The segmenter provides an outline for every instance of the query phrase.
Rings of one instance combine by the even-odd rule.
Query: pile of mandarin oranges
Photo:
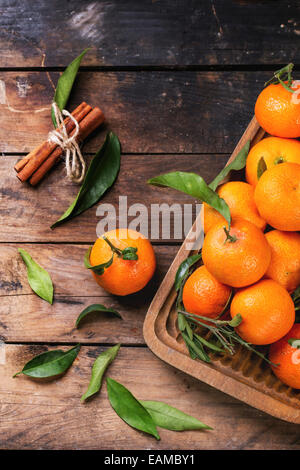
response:
[[[269,359],[274,373],[288,386],[300,389],[300,349],[298,359],[295,355],[297,348],[289,340],[300,340],[300,324],[295,323],[295,307],[291,294],[300,286],[300,139],[300,92],[298,101],[293,95],[300,87],[293,82],[288,89],[286,83],[270,83],[258,97],[255,107],[256,120],[268,135],[251,147],[247,158],[244,181],[230,181],[218,187],[217,193],[228,205],[231,215],[230,228],[221,214],[204,203],[203,219],[205,236],[202,251],[203,264],[192,273],[185,283],[182,295],[183,304],[187,312],[215,319],[228,314],[228,309],[232,318],[239,314],[243,321],[236,327],[236,331],[243,340],[254,345],[269,345]],[[141,289],[150,281],[155,269],[155,255],[150,242],[139,233],[120,229],[105,234],[115,246],[123,250],[128,246],[137,248],[138,259],[132,262],[122,258],[120,254],[115,256],[113,262],[102,275],[93,274],[97,282],[109,292],[118,295],[128,295]],[[93,246],[90,256],[90,262],[94,266],[108,261],[111,254],[111,246],[100,237]],[[258,170],[263,160],[263,171]]]
[[[230,314],[233,319],[239,313],[242,317],[242,322],[235,330],[246,341],[255,345],[270,345],[269,356],[273,371],[283,382],[294,388],[300,388],[300,354],[288,340],[300,338],[300,324],[295,323],[295,306],[291,295],[300,285],[300,143],[300,101],[293,99],[291,91],[280,83],[267,86],[258,97],[255,108],[256,119],[268,135],[251,148],[246,161],[245,181],[231,181],[220,186],[217,191],[219,196],[225,200],[230,210],[232,221],[230,230],[226,230],[226,221],[218,211],[204,204],[203,219],[205,236],[202,251],[203,265],[196,269],[188,279],[183,290],[183,302],[186,310],[192,313],[213,318],[219,317],[224,311],[231,295]],[[263,158],[264,170],[260,175],[259,164]],[[300,85],[296,85],[293,90],[296,92]]]

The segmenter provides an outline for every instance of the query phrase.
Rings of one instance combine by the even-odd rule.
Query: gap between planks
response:
[[[183,65],[151,65],[129,66],[128,65],[122,66],[80,66],[80,72],[154,72],[186,72],[190,71],[201,72],[225,72],[229,71],[236,72],[248,72],[271,71],[279,69],[285,66],[287,63],[274,63],[270,64],[251,64],[247,65],[241,64],[219,64],[211,65],[207,64],[199,65],[195,64]],[[39,66],[23,67],[0,67],[0,72],[63,72],[68,64],[65,66],[51,66],[43,67]],[[300,70],[300,64],[294,63],[294,70]]]

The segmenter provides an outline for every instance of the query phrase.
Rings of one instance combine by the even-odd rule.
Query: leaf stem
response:
[[[228,242],[233,243],[237,241],[237,237],[235,236],[230,235],[230,233],[228,229],[224,226],[223,228],[225,232],[226,236],[225,242],[224,243]]]
[[[271,84],[279,84],[279,83],[288,91],[292,93],[296,91],[291,88],[291,86],[293,80],[292,76],[292,72],[294,65],[293,63],[290,63],[278,71],[275,71],[273,76],[270,80],[265,83],[265,87]],[[287,83],[284,82],[287,81]]]
[[[126,248],[122,250],[116,247],[107,237],[103,236],[104,241],[109,245],[113,253],[117,254],[117,256],[125,260],[138,260],[137,249],[136,247],[126,247]]]

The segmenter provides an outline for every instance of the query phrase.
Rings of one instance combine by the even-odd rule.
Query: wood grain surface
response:
[[[91,105],[100,107],[104,112],[107,122],[85,146],[85,151],[95,152],[103,141],[106,131],[111,129],[120,137],[123,153],[230,153],[235,146],[253,114],[255,100],[264,83],[270,76],[270,72],[255,71],[248,72],[143,71],[123,72],[81,72],[78,77],[68,106],[71,111],[84,100]],[[0,130],[0,153],[28,152],[45,140],[52,125],[49,117],[50,107],[54,92],[52,81],[56,84],[59,74],[40,72],[0,72],[0,109],[3,114]],[[20,90],[20,80],[24,85]]]
[[[177,251],[178,246],[155,246],[157,261],[157,268],[155,276],[147,287],[141,292],[131,296],[123,297],[111,296],[100,287],[96,285],[91,274],[83,265],[84,254],[88,250],[88,245],[69,245],[65,244],[51,245],[46,244],[22,245],[50,274],[53,281],[55,293],[53,306],[44,301],[33,293],[28,283],[26,269],[20,255],[17,250],[20,245],[9,244],[0,244],[0,291],[1,301],[0,338],[6,342],[44,342],[49,343],[53,342],[110,343],[122,342],[124,344],[144,344],[142,328],[149,301],[153,296]],[[116,309],[121,315],[123,320],[107,314],[91,314],[81,323],[79,328],[75,328],[75,322],[80,312],[88,306],[95,303],[99,303]]]
[[[101,1],[73,0],[69,2],[58,0],[43,0],[35,1],[33,6],[32,0],[15,1],[2,0],[0,8],[0,25],[1,67],[48,66],[65,66],[86,47],[91,47],[91,51],[85,59],[85,65],[102,66],[174,66],[234,64],[271,64],[292,61],[299,62],[299,49],[297,43],[299,36],[299,2],[295,0],[284,1],[272,0],[227,0],[225,5],[223,0],[154,0],[150,1],[132,0],[109,0]]]
[[[51,231],[50,227],[69,206],[78,192],[78,187],[66,179],[62,162],[38,187],[34,188],[19,181],[13,167],[19,156],[14,155],[1,157],[0,176],[1,180],[0,195],[1,201],[0,214],[6,222],[0,225],[0,241],[9,241],[68,242],[73,241],[77,242],[92,243],[97,237],[96,231],[97,225],[107,214],[103,211],[96,213],[97,205],[91,208],[80,216]],[[117,224],[121,224],[120,217],[125,214],[119,207],[119,197],[127,196],[127,203],[128,207],[138,204],[144,204],[146,211],[144,219],[148,221],[148,235],[156,244],[160,241],[154,231],[151,232],[150,218],[156,222],[161,219],[158,208],[150,205],[170,204],[190,204],[190,209],[195,215],[196,207],[196,201],[192,198],[176,191],[170,191],[147,184],[147,179],[166,172],[178,170],[199,172],[207,181],[211,181],[225,163],[227,156],[222,154],[216,156],[212,159],[210,155],[123,155],[119,177],[112,189],[108,191],[102,200],[100,204],[111,204],[115,210],[117,218]],[[178,238],[174,231],[174,217],[170,214],[170,237],[166,232],[163,242],[169,242],[180,241],[184,239],[184,234]],[[132,222],[139,214],[138,207],[132,207],[132,215],[128,214],[128,222]],[[184,232],[182,223],[182,233]]]
[[[171,216],[169,237],[152,237],[158,264],[156,275],[148,287],[139,294],[125,298],[110,296],[94,283],[82,262],[87,247],[94,242],[99,218],[96,214],[97,205],[79,217],[52,231],[50,226],[70,204],[79,189],[66,181],[62,163],[35,189],[18,182],[13,169],[14,163],[46,138],[51,129],[50,108],[56,83],[63,68],[86,47],[91,47],[84,59],[68,104],[70,111],[83,100],[104,110],[107,122],[85,143],[84,152],[90,157],[101,145],[108,130],[113,130],[120,138],[123,153],[119,177],[114,187],[106,193],[101,203],[117,208],[119,196],[128,196],[128,205],[143,203],[149,212],[150,204],[191,204],[195,216],[195,201],[177,192],[148,186],[147,178],[173,170],[195,171],[210,182],[224,165],[253,114],[255,100],[265,81],[279,65],[294,61],[298,70],[300,58],[298,44],[300,30],[299,1],[257,0],[175,0],[93,0],[65,2],[58,0],[2,0],[0,6],[0,295],[0,449],[300,449],[299,428],[270,417],[164,364],[146,348],[142,333],[144,317],[152,299],[184,237],[173,238],[174,221]],[[127,426],[112,410],[107,399],[105,385],[99,395],[83,406],[79,400],[87,385],[93,361],[108,345],[122,343],[119,355],[107,374],[127,386],[138,398],[161,400],[197,417],[213,427],[214,431],[178,433],[162,430],[160,442]],[[78,342],[83,344],[77,360],[65,376],[49,383],[39,383],[22,376],[12,380],[12,375],[36,354],[59,345],[66,349]],[[52,307],[32,293],[27,281],[25,268],[16,250],[22,246],[50,273],[54,281],[55,299]],[[116,308],[124,320],[94,314],[84,320],[78,330],[73,327],[78,314],[86,306],[95,302]]]
[[[63,378],[45,383],[39,383],[24,376],[12,377],[32,356],[48,349],[45,345],[6,345],[6,365],[0,365],[1,378],[0,385],[1,418],[0,423],[1,446],[6,448],[43,449],[156,449],[299,449],[299,436],[298,427],[272,418],[166,365],[154,356],[150,351],[140,347],[130,348],[122,347],[117,358],[105,375],[113,378],[128,387],[137,398],[148,400],[161,400],[194,416],[215,429],[211,431],[174,432],[165,430],[159,430],[162,440],[158,442],[153,438],[130,428],[119,418],[111,408],[107,396],[105,382],[99,395],[84,404],[80,404],[80,397],[85,391],[89,380],[91,367],[95,357],[105,348],[101,347],[82,347],[78,357],[73,365]]]

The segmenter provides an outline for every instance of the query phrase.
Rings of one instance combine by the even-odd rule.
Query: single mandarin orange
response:
[[[154,273],[156,265],[154,250],[148,239],[141,234],[133,230],[127,229],[117,229],[107,232],[99,238],[98,238],[92,248],[90,255],[90,262],[92,266],[96,266],[108,262],[113,254],[113,261],[111,265],[105,269],[102,275],[92,273],[97,283],[107,291],[113,294],[121,296],[129,295],[138,291],[145,287],[152,277]],[[130,260],[124,259],[116,253],[113,253],[112,249],[108,243],[103,239],[104,235],[118,250],[123,250],[129,247],[137,248],[138,260]]]
[[[221,283],[210,274],[206,267],[202,265],[193,272],[187,280],[184,286],[182,299],[185,308],[188,312],[211,318],[216,318],[222,313],[228,301],[231,294],[231,289],[227,286]]]
[[[255,186],[258,181],[257,172],[259,161],[263,158],[267,168],[269,169],[278,164],[288,162],[296,163],[300,164],[300,142],[296,140],[276,137],[268,137],[263,139],[253,146],[248,155],[246,163],[246,179],[248,183]]]
[[[225,224],[221,223],[216,224],[209,230],[204,239],[202,250],[202,257],[204,264],[211,274],[222,283],[234,287],[243,287],[257,282],[265,273],[268,267],[271,256],[271,251],[265,236],[262,231],[253,224],[243,219],[237,219],[232,223],[229,234]]]
[[[265,345],[273,343],[283,337],[291,328],[295,320],[295,310],[293,301],[287,291],[275,281],[268,279],[264,279],[253,285],[244,288],[238,291],[233,297],[230,310],[232,319],[239,313],[242,317],[242,321],[236,329],[241,338],[250,343],[257,345]]]
[[[239,181],[233,181],[223,184],[217,191],[218,195],[226,202],[230,210],[230,213],[233,221],[237,218],[242,218],[256,225],[259,229],[264,230],[266,226],[266,223],[259,214],[254,201],[254,187],[247,183]],[[217,211],[206,204],[204,204],[204,233],[207,233],[210,228],[215,224],[219,222],[226,223],[224,217]]]
[[[265,234],[265,235],[271,248],[271,261],[267,270],[265,277],[272,279],[280,284],[289,292],[293,292],[300,284],[300,234],[296,232],[288,232],[273,230]]]
[[[292,85],[291,88],[297,92],[296,94],[288,91],[280,84],[271,84],[262,90],[262,91],[258,97],[255,106],[255,116],[260,125],[265,131],[271,135],[286,138],[295,138],[300,137],[300,101],[298,97],[299,84]]]
[[[258,182],[255,189],[254,198],[259,212],[263,219],[274,228],[284,231],[300,231],[300,165],[293,163],[282,163],[264,172]]]
[[[294,324],[288,333],[281,339],[270,346],[269,359],[274,365],[271,366],[274,373],[281,381],[290,387],[297,389],[300,389],[300,349],[298,349],[300,344],[300,324]],[[298,340],[294,346],[294,348],[288,341],[291,340]]]

